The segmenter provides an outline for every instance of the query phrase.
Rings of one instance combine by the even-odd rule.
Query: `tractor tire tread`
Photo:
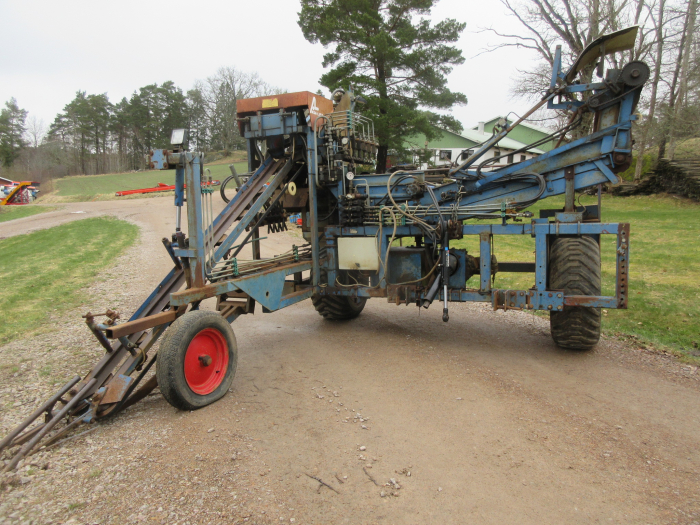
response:
[[[354,305],[349,297],[341,296],[329,296],[313,295],[312,300],[313,306],[321,316],[328,320],[346,320],[353,319],[359,316],[365,305],[366,300]]]
[[[600,249],[596,240],[589,236],[557,237],[550,247],[549,288],[555,290],[563,290],[568,295],[600,295],[601,289]],[[563,311],[550,313],[550,328],[553,339],[558,346],[566,349],[584,351],[592,349],[599,341],[601,333],[601,313],[599,308],[565,306]]]

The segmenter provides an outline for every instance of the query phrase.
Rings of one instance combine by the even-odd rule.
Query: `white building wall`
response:
[[[420,165],[420,169],[428,169],[432,163],[432,167],[448,167],[454,164],[459,164],[469,156],[466,152],[463,159],[462,156],[463,148],[443,148],[432,150],[433,154],[431,158],[431,163],[424,163]],[[505,155],[510,153],[515,150],[491,148],[480,158],[478,162],[501,155]],[[524,161],[538,155],[528,152],[514,154],[513,163]],[[508,165],[508,157],[503,157],[499,163],[484,169],[484,171],[489,171],[492,169],[504,167]],[[449,152],[450,160],[441,159],[441,152]],[[414,154],[413,161],[415,165],[418,161],[418,156]],[[474,151],[478,148],[474,148],[466,151]]]

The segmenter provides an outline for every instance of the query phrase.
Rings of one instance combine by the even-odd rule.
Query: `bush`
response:
[[[641,174],[641,178],[644,179],[654,168],[656,164],[656,154],[648,153],[643,155],[643,161]],[[629,182],[634,181],[634,177],[638,156],[634,156],[630,167],[625,171],[618,174],[623,180]]]

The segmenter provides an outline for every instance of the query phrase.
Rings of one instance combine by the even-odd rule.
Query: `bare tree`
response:
[[[43,142],[47,129],[43,119],[38,118],[33,115],[28,119],[26,133],[30,146],[36,149]]]
[[[502,42],[487,47],[486,51],[491,51],[505,47],[515,47],[533,50],[549,64],[553,64],[555,46],[559,43],[564,44],[564,56],[572,63],[588,45],[602,34],[617,30],[630,25],[643,25],[638,45],[631,51],[630,59],[641,59],[648,54],[653,44],[648,38],[653,32],[653,28],[645,28],[651,16],[652,5],[646,0],[522,0],[500,0],[508,12],[518,20],[526,30],[525,34],[507,34],[491,27],[480,30],[490,32],[502,38]]]
[[[220,67],[216,73],[205,80],[196,82],[194,88],[198,93],[206,116],[209,146],[214,149],[232,150],[240,139],[236,119],[236,103],[238,99],[281,93],[280,89],[271,86],[262,80],[257,73],[248,73],[240,71],[233,67]]]
[[[589,44],[601,35],[631,25],[642,25],[637,46],[629,54],[630,61],[644,59],[654,47],[653,28],[647,27],[652,11],[648,0],[500,0],[508,12],[520,22],[524,29],[524,33],[508,34],[491,27],[482,30],[497,35],[502,41],[485,49],[491,51],[506,47],[514,47],[532,50],[543,60],[542,64],[530,72],[522,72],[514,91],[516,95],[532,98],[548,88],[550,79],[549,71],[554,61],[554,53],[557,44],[563,44],[563,54],[564,68],[571,64]],[[581,82],[591,82],[595,66],[591,65],[581,71]],[[608,57],[613,67],[620,67],[615,56]],[[587,133],[583,128],[579,133]]]
[[[652,82],[650,99],[646,125],[642,128],[642,136],[639,142],[639,149],[635,169],[634,178],[635,182],[640,180],[643,165],[643,161],[650,129],[655,117],[656,102],[661,71],[663,61],[664,37],[664,15],[666,0],[659,0],[658,11],[655,24],[656,44],[656,51],[653,68],[654,73]]]
[[[690,64],[691,46],[694,41],[695,33],[695,28],[698,6],[698,0],[688,0],[688,6],[686,16],[685,31],[684,29],[685,36],[682,48],[682,57],[680,65],[680,77],[678,93],[670,124],[669,141],[669,156],[672,160],[675,156],[676,144],[677,140],[676,133],[680,111],[683,106],[688,93],[688,84]]]

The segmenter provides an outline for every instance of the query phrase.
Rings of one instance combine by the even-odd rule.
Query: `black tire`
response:
[[[156,373],[159,387],[166,400],[174,407],[183,410],[196,410],[217,401],[226,394],[233,381],[237,366],[237,345],[233,330],[228,322],[219,313],[207,311],[191,311],[176,320],[165,332],[158,352],[157,369]],[[218,374],[223,374],[222,380]]]
[[[355,298],[344,296],[318,295],[312,295],[312,301],[313,305],[317,312],[326,319],[335,321],[340,320],[349,320],[358,317],[366,305],[367,298]],[[321,273],[322,282],[325,282],[325,272]],[[346,276],[345,281],[349,280],[345,271]],[[362,282],[357,275],[358,281]]]
[[[563,290],[568,295],[584,295],[599,296],[601,292],[601,267],[600,248],[598,242],[590,236],[579,236],[575,237],[558,237],[551,243],[549,261],[549,290]],[[550,326],[552,338],[557,345],[565,349],[583,351],[592,349],[599,342],[601,331],[601,313],[599,308],[565,306],[562,312],[550,312]]]

